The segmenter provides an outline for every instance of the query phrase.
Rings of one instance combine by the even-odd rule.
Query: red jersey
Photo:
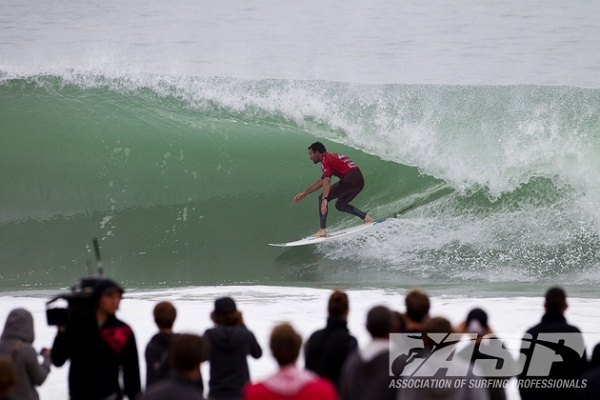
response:
[[[334,176],[341,178],[347,171],[359,168],[349,157],[338,153],[324,153],[321,162],[322,178]]]
[[[243,390],[243,398],[246,400],[337,400],[338,398],[335,386],[328,380],[320,377],[309,371],[299,369],[294,365],[289,365],[283,367],[273,375],[267,378],[265,381],[254,384],[247,384]]]
[[[290,393],[281,393],[271,388],[262,382],[254,384],[249,384],[244,388],[243,397],[246,400],[338,400],[337,392],[333,384],[324,378],[321,378],[307,383],[302,387],[295,390],[291,388],[289,390]]]

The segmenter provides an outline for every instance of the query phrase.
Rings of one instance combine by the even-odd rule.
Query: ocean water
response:
[[[5,251],[0,255],[5,289],[63,287],[96,268],[90,240],[98,236],[106,271],[129,287],[250,283],[403,287],[414,285],[445,285],[447,290],[472,291],[479,295],[492,291],[529,290],[530,284],[560,282],[584,293],[598,284],[598,205],[600,191],[595,169],[600,160],[599,134],[600,90],[567,87],[516,86],[512,87],[413,85],[367,85],[320,81],[248,80],[196,77],[139,84],[126,77],[38,75],[5,80],[0,87],[3,128],[0,231]],[[314,232],[318,223],[316,194],[295,206],[293,197],[320,176],[320,169],[308,160],[306,146],[318,138],[331,148],[349,155],[363,168],[367,186],[353,203],[381,219],[400,209],[414,207],[383,228],[334,244],[290,250],[271,248],[266,243],[294,240]],[[344,227],[361,222],[332,210],[330,228]]]
[[[345,288],[367,299],[386,301],[379,293],[401,293],[418,285],[455,311],[457,303],[492,304],[515,299],[529,322],[538,318],[537,305],[547,286],[559,284],[588,311],[597,308],[600,255],[600,180],[600,41],[600,3],[587,1],[531,3],[511,1],[404,2],[368,1],[285,3],[271,0],[238,4],[203,1],[155,2],[3,1],[0,5],[0,284],[8,306],[20,299],[49,297],[97,270],[91,238],[99,238],[105,273],[147,299],[184,287],[189,302],[213,287],[247,288],[253,307],[268,302],[252,288],[267,286],[273,298],[282,298],[291,290]],[[290,250],[267,247],[267,243],[293,240],[314,232],[318,225],[316,194],[295,205],[292,197],[318,179],[320,169],[309,161],[306,146],[319,139],[331,150],[348,154],[359,164],[366,178],[366,187],[353,203],[380,219],[411,208],[391,223],[340,243]],[[330,229],[352,226],[360,221],[331,210]],[[593,335],[597,320],[592,312],[586,326]],[[307,314],[318,307],[304,304]],[[269,325],[260,328],[266,339]]]

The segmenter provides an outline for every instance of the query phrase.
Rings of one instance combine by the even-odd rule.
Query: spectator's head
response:
[[[451,323],[445,318],[441,317],[435,317],[429,319],[424,323],[423,328],[423,333],[452,333],[453,331]]]
[[[171,365],[174,371],[181,375],[192,376],[199,376],[199,365],[207,359],[207,351],[205,342],[203,338],[194,334],[180,334],[174,338],[169,348],[169,357]]]
[[[295,363],[299,355],[302,344],[302,337],[295,331],[291,325],[287,323],[282,324],[278,325],[273,329],[270,339],[270,348],[275,359],[280,367]]]
[[[445,334],[449,334],[453,332],[452,326],[450,322],[446,319],[442,317],[435,317],[427,319],[423,325],[422,332],[422,336],[425,348],[432,349],[437,343],[428,335],[434,333]]]
[[[547,312],[554,312],[563,313],[567,309],[566,294],[562,288],[556,286],[551,288],[546,292],[545,299],[545,308]]]
[[[473,333],[482,334],[488,329],[488,316],[486,312],[479,308],[474,308],[468,313],[467,318],[465,322],[465,331],[469,333]]]
[[[398,333],[405,332],[406,330],[406,325],[405,316],[401,313],[397,311],[392,311],[392,312],[394,323],[392,330],[393,333]]]
[[[16,308],[11,311],[7,317],[1,338],[9,340],[13,339],[32,344],[35,338],[34,331],[34,323],[32,314],[27,310],[23,308]]]
[[[17,383],[17,372],[15,364],[12,358],[6,356],[0,355],[0,397],[4,398],[5,396],[7,397],[11,394],[13,389]]]
[[[391,333],[394,323],[393,316],[392,312],[387,307],[383,306],[376,306],[371,308],[367,314],[367,321],[366,326],[367,330],[373,338],[389,338],[389,334]]]
[[[163,301],[158,303],[154,308],[153,313],[154,320],[159,329],[170,329],[172,328],[177,315],[177,311],[173,304],[167,301]]]
[[[342,291],[336,290],[331,295],[329,299],[328,306],[328,312],[329,316],[348,318],[347,317],[349,310],[349,302],[348,297],[346,293]]]
[[[430,306],[430,301],[428,295],[424,292],[417,289],[413,289],[407,293],[405,298],[406,312],[406,316],[411,320],[417,323],[422,323],[428,317]]]
[[[235,301],[230,297],[223,297],[217,299],[214,304],[214,310],[211,314],[211,318],[216,324],[220,325],[224,325],[228,326],[240,324],[242,320],[241,314],[237,309]]]
[[[99,298],[104,295],[109,295],[113,293],[118,292],[121,296],[124,292],[124,290],[118,283],[111,279],[105,278],[101,278],[93,282],[93,293],[96,298]]]
[[[102,278],[95,282],[93,287],[95,299],[97,297],[97,316],[104,315],[110,316],[115,314],[118,309],[124,289],[114,281],[106,278]]]

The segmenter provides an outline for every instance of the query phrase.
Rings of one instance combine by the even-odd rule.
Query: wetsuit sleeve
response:
[[[131,335],[124,350],[123,357],[123,377],[124,391],[129,400],[135,400],[141,391],[141,386],[139,364],[136,340],[132,331]]]

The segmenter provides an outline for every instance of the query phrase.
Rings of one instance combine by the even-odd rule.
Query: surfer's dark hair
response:
[[[308,147],[308,149],[312,150],[313,152],[326,153],[327,151],[324,145],[320,142],[315,142]]]

